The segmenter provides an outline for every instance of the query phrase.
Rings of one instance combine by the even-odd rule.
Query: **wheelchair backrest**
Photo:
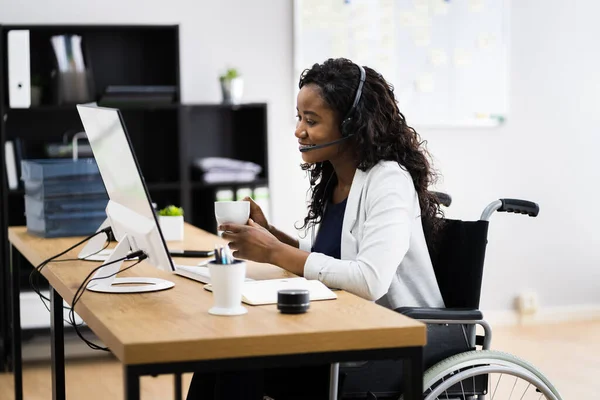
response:
[[[433,240],[430,234],[426,234],[429,250],[437,281],[446,307],[451,308],[463,308],[478,309],[479,306],[488,229],[489,221],[464,221],[448,219],[441,219],[441,226]]]

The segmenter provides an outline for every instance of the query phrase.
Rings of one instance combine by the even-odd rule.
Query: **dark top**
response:
[[[341,254],[341,235],[344,215],[347,199],[344,199],[343,201],[337,204],[329,203],[327,206],[319,228],[318,233],[312,248],[312,252],[318,252],[335,258],[340,260]]]

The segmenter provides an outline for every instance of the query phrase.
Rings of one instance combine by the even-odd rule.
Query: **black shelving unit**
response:
[[[53,35],[76,34],[81,36],[84,59],[91,72],[92,101],[111,107],[100,101],[107,85],[166,85],[175,87],[174,102],[165,104],[122,104],[113,106],[121,111],[152,200],[159,208],[173,203],[184,208],[186,221],[211,232],[215,232],[214,207],[215,192],[223,188],[251,188],[268,186],[267,105],[262,103],[234,105],[220,104],[182,104],[180,100],[179,29],[178,25],[0,25],[0,141],[2,153],[0,191],[0,371],[6,367],[11,303],[9,296],[10,278],[7,227],[25,225],[24,189],[21,181],[18,189],[8,189],[3,147],[7,140],[19,141],[22,159],[47,158],[45,147],[48,143],[61,142],[83,129],[75,104],[58,104],[53,72],[57,67],[50,39]],[[26,108],[9,108],[7,65],[7,31],[23,29],[30,31],[30,74],[41,76],[45,83],[40,104]],[[193,160],[200,157],[227,157],[254,162],[263,168],[256,181],[240,184],[207,184],[193,167]],[[20,287],[22,291],[29,291],[27,276],[32,267],[26,260],[21,259]]]

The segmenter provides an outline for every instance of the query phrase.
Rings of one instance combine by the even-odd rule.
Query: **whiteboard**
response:
[[[508,110],[508,88],[509,0],[294,0],[294,65],[295,87],[302,71],[329,58],[345,57],[376,70],[392,85],[401,111],[411,126],[432,127],[494,127],[505,121]]]

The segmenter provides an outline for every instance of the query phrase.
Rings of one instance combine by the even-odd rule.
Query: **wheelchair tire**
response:
[[[424,375],[424,380],[423,387],[426,392],[440,381],[468,368],[479,367],[483,369],[490,365],[496,366],[499,369],[518,372],[523,370],[532,375],[552,393],[557,400],[562,400],[562,398],[557,390],[539,370],[530,363],[510,354],[502,352],[490,350],[476,350],[458,354],[441,361],[427,370]]]

